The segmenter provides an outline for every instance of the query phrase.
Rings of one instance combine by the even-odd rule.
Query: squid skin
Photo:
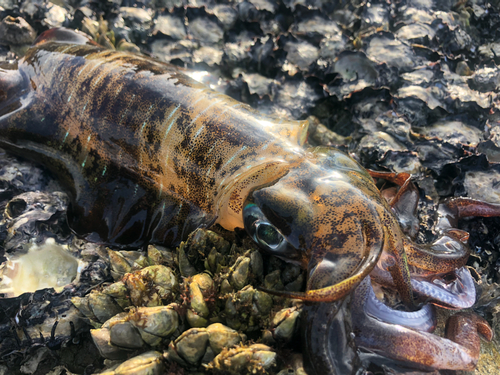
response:
[[[77,234],[94,242],[104,243],[123,248],[136,248],[150,242],[177,245],[192,230],[202,225],[209,226],[217,217],[228,218],[222,204],[237,175],[259,169],[262,181],[279,174],[269,175],[274,164],[298,158],[295,154],[279,155],[277,150],[290,145],[277,139],[267,153],[258,154],[266,161],[256,161],[256,149],[270,144],[275,135],[253,124],[256,114],[251,108],[213,91],[177,71],[175,67],[138,55],[107,50],[91,42],[88,38],[69,30],[55,29],[43,34],[19,64],[19,70],[0,75],[0,82],[9,99],[0,104],[0,132],[2,147],[40,162],[53,170],[70,194],[72,201],[68,216],[70,226]]]
[[[407,301],[412,300],[409,275],[398,222],[366,171],[348,156],[332,148],[304,148],[308,123],[264,116],[250,107],[212,90],[182,74],[174,67],[137,54],[107,50],[74,31],[54,28],[42,34],[18,65],[18,70],[0,71],[0,129],[0,146],[14,153],[36,160],[51,169],[69,194],[68,224],[77,235],[90,241],[120,248],[137,248],[149,242],[175,246],[196,228],[217,223],[229,230],[244,226],[243,209],[246,202],[254,202],[287,244],[285,251],[276,255],[300,265],[309,271],[309,289],[297,297],[313,301],[336,300],[348,294],[375,266],[383,250],[395,259],[391,274]]]

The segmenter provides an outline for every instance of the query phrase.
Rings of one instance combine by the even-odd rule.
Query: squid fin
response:
[[[73,44],[84,45],[88,44],[98,46],[100,45],[95,42],[86,34],[75,30],[71,30],[66,28],[55,28],[46,31],[39,35],[35,41],[33,45],[39,45],[51,42],[69,44]]]
[[[304,145],[307,139],[308,132],[309,122],[308,120],[301,120],[299,121],[285,121],[273,123],[271,131],[273,133],[278,137],[282,139],[285,138],[291,142],[300,146]]]

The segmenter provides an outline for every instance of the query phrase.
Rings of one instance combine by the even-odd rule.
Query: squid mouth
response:
[[[444,277],[438,277],[431,280],[422,278],[414,277],[411,278],[411,284],[414,292],[426,300],[426,302],[449,309],[463,309],[471,307],[475,303],[476,297],[476,291],[473,279],[468,269],[462,266],[451,274],[445,275],[454,277],[451,282],[447,281]]]

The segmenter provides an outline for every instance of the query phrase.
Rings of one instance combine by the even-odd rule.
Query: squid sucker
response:
[[[463,316],[460,324],[455,324],[450,340],[416,332],[433,330],[435,323],[433,311],[427,303],[454,309],[469,308],[475,301],[474,282],[465,266],[469,253],[466,232],[456,229],[458,219],[468,216],[500,216],[500,206],[461,198],[453,200],[442,206],[438,237],[433,243],[422,245],[415,243],[418,226],[415,213],[419,194],[408,175],[369,171],[335,148],[306,146],[308,122],[265,116],[246,105],[210,89],[182,73],[175,67],[141,55],[105,49],[81,34],[67,29],[53,29],[42,34],[18,64],[0,68],[0,147],[43,164],[53,172],[69,195],[68,224],[77,235],[89,241],[124,249],[141,247],[149,243],[176,246],[194,229],[218,224],[229,231],[242,227],[261,249],[307,270],[306,292],[267,291],[273,294],[316,302],[335,302],[351,294],[355,310],[356,346],[384,355],[384,343],[372,338],[371,333],[386,332],[386,342],[398,342],[401,330],[386,327],[405,326],[421,347],[432,342],[433,347],[458,353],[444,361],[437,352],[416,354],[395,348],[388,357],[425,368],[473,369],[479,356],[478,331],[491,340],[492,332],[487,323],[478,317]],[[340,337],[332,326],[331,332],[315,326],[321,323],[321,314],[335,318],[331,311],[317,311],[313,309],[306,319],[305,350],[317,373],[332,372],[336,359],[315,349],[315,344],[326,350],[329,341]],[[395,312],[377,300],[371,290],[372,282],[394,289],[410,311],[425,305],[419,312]],[[391,199],[384,198],[374,183],[374,178],[388,179],[401,187]]]

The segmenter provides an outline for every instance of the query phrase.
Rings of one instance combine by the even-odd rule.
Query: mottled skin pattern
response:
[[[106,50],[83,36],[69,30],[55,29],[42,34],[15,70],[0,70],[0,146],[44,164],[54,172],[70,195],[71,203],[68,212],[69,225],[78,235],[91,241],[123,248],[136,248],[150,242],[176,246],[195,228],[217,223],[229,230],[244,226],[243,208],[254,204],[286,241],[285,251],[277,255],[308,270],[308,283],[305,293],[272,293],[312,301],[336,301],[350,293],[378,264],[381,279],[389,277],[408,307],[413,305],[413,299],[405,248],[412,254],[415,266],[425,269],[440,263],[442,256],[431,249],[427,252],[414,245],[403,233],[392,209],[375,186],[370,175],[353,160],[333,148],[302,148],[307,130],[307,122],[293,122],[263,116],[248,106],[207,88],[168,65],[140,55]],[[465,263],[468,252],[455,257],[443,267],[436,267],[444,272]]]
[[[209,89],[179,72],[171,66],[139,55],[106,50],[80,35],[60,28],[44,33],[19,64],[18,69],[2,76],[3,90],[7,97],[0,108],[0,134],[3,147],[41,162],[54,171],[72,197],[68,216],[70,227],[79,235],[91,241],[132,248],[149,242],[176,245],[194,228],[218,223],[229,230],[243,226],[242,205],[250,194],[291,245],[284,258],[298,262],[310,271],[309,290],[302,298],[313,300],[337,299],[345,295],[370,272],[384,249],[394,260],[391,273],[406,300],[412,299],[408,273],[398,223],[365,170],[337,150],[307,149],[302,147],[307,125],[303,122],[289,122],[264,116],[247,106]]]
[[[333,283],[337,288],[336,295],[345,295],[370,272],[381,251],[391,259],[390,272],[401,293],[402,298],[411,301],[411,291],[405,286],[409,284],[409,275],[402,241],[403,237],[396,219],[367,172],[351,159],[336,150],[319,147],[310,155],[306,155],[308,165],[292,170],[273,185],[257,190],[253,193],[254,201],[261,206],[269,219],[274,216],[289,219],[273,222],[296,249],[308,249],[302,265],[310,271],[306,296],[299,293],[286,293],[287,296],[319,301],[331,300],[332,289],[327,287]],[[349,270],[349,275],[356,275],[347,279],[343,273],[338,273],[341,269]],[[360,266],[360,256],[370,261]],[[293,252],[289,251],[287,255],[288,259],[295,259]],[[302,250],[297,254],[305,254]]]
[[[223,200],[236,175],[259,171],[258,184],[277,173],[271,173],[273,163],[297,159],[297,155],[278,155],[287,144],[261,128],[250,136],[246,130],[254,120],[248,107],[211,90],[179,73],[172,67],[138,55],[110,51],[94,45],[70,45],[41,40],[39,48],[31,48],[19,66],[20,73],[33,87],[21,109],[2,118],[2,135],[10,147],[50,161],[49,165],[71,190],[74,201],[72,225],[82,235],[88,234],[91,240],[135,248],[151,237],[153,242],[177,244],[191,230],[203,224],[211,224],[218,215],[216,204]],[[155,233],[158,219],[170,229]],[[125,234],[124,229],[133,225],[126,232],[136,232],[134,238]],[[121,189],[110,188],[109,184],[117,184]],[[268,145],[267,151],[256,152]]]

